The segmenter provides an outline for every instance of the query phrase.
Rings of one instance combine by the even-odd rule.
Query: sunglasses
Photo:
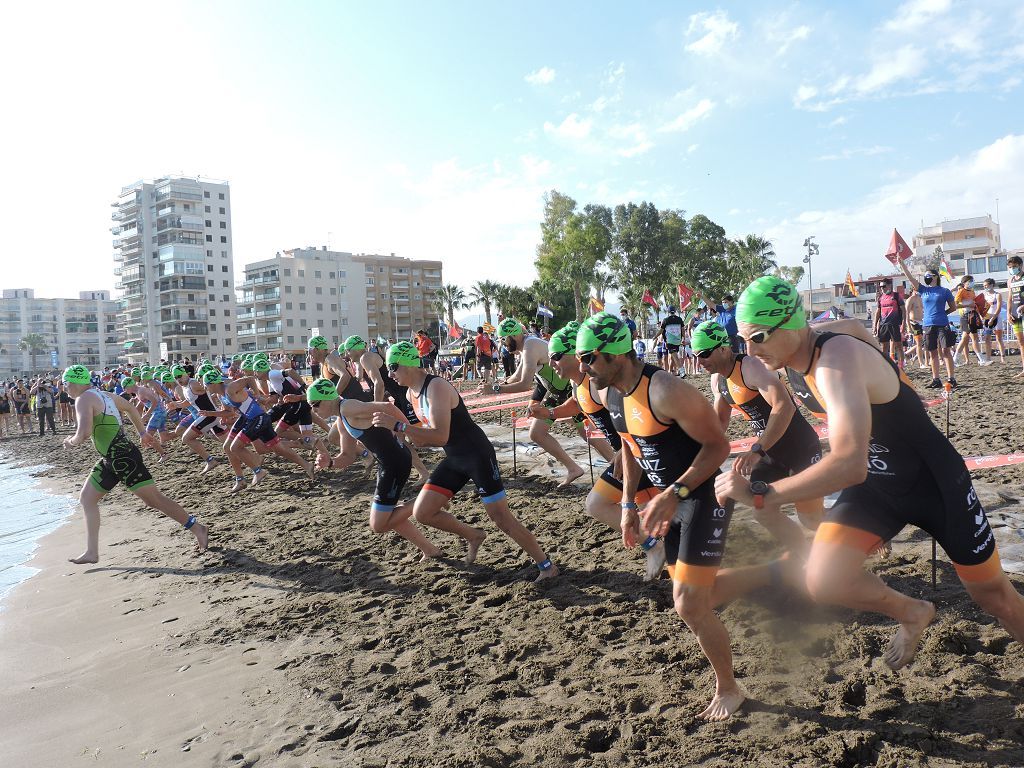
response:
[[[391,363],[393,364],[388,364],[387,368],[390,373],[394,373],[398,370],[400,366],[396,363]]]
[[[564,352],[559,352],[557,353],[553,353],[549,355],[550,360],[555,362],[559,361],[563,358],[566,353]]]
[[[719,345],[710,349],[703,350],[695,353],[696,358],[701,359],[706,359],[710,357],[715,351],[723,345]]]
[[[800,305],[799,301],[780,321],[773,326],[765,330],[758,331],[752,334],[748,337],[743,337],[746,342],[760,345],[765,343],[770,336],[793,317]]]
[[[616,325],[608,335],[607,338],[592,351],[580,354],[578,352],[577,357],[583,365],[590,367],[596,359],[598,354],[613,340],[615,336],[625,325],[623,319],[619,318],[616,323]]]

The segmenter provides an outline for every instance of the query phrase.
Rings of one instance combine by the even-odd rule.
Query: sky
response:
[[[336,250],[444,260],[444,280],[463,287],[483,279],[522,284],[531,282],[545,191],[556,189],[584,204],[642,202],[710,217],[735,238],[752,232],[772,239],[780,264],[800,264],[804,237],[814,235],[821,249],[813,264],[815,284],[885,269],[884,253],[894,226],[909,240],[922,223],[999,212],[1004,248],[1024,247],[1024,6],[1014,0],[827,3],[521,3],[183,2],[174,3],[18,3],[7,9],[0,35],[0,88],[5,118],[0,124],[0,202],[7,221],[0,288],[33,287],[40,296],[74,296],[78,290],[114,287],[109,207],[126,183],[173,173],[231,182],[235,268],[292,247],[329,245]]]

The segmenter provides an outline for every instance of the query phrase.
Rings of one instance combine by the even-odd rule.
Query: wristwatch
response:
[[[671,487],[676,496],[681,500],[685,500],[690,496],[691,492],[687,485],[678,481],[673,483]]]
[[[751,446],[750,451],[762,457],[763,458],[767,458],[767,454],[759,442],[756,442]]]
[[[767,482],[760,480],[750,482],[750,490],[753,495],[753,500],[755,509],[763,509],[765,496],[771,488]]]
[[[497,383],[495,383],[492,387],[492,391],[496,393],[501,393],[501,385]]]

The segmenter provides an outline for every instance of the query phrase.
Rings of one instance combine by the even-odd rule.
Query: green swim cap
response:
[[[751,283],[740,296],[736,308],[736,319],[740,322],[770,327],[785,319],[778,328],[785,329],[800,329],[807,325],[799,293],[794,286],[781,278],[773,276],[764,276]]]
[[[130,377],[125,377],[120,380],[120,384],[123,389],[136,385],[136,381]]]
[[[257,358],[252,364],[252,370],[255,372],[268,372],[271,370],[271,366],[267,360]]]
[[[236,354],[232,355],[231,360],[233,362],[239,362],[243,359],[243,355],[239,353],[240,354]]]
[[[154,380],[154,373],[151,371],[143,371],[141,378],[141,381],[145,382]]]
[[[187,374],[187,372],[181,365],[176,365],[171,368],[170,372],[173,378],[176,379]]]
[[[729,337],[725,329],[721,325],[714,321],[709,320],[702,323],[694,329],[691,342],[694,352],[700,352],[708,350],[713,350],[719,347],[729,345],[730,341]]]
[[[603,312],[592,316],[584,321],[578,331],[576,341],[576,350],[578,354],[598,351],[609,354],[616,355],[626,354],[633,349],[631,332],[629,327],[623,320],[607,312]]]
[[[252,358],[246,357],[242,362],[240,366],[241,371],[246,372],[254,372],[254,362]]]
[[[204,386],[209,386],[215,384],[223,383],[223,378],[220,372],[215,370],[211,370],[206,372],[202,378],[202,382]]]
[[[579,324],[574,321],[553,333],[548,343],[549,355],[558,354],[574,354],[576,349],[576,336],[578,332]]]
[[[499,324],[497,331],[497,337],[507,337],[524,334],[525,330],[524,326],[514,318],[507,318]]]
[[[307,343],[307,349],[329,350],[330,346],[326,338],[322,336],[315,336],[309,339]]]
[[[68,367],[63,371],[62,380],[67,383],[74,384],[87,385],[91,383],[91,373],[85,366],[76,364]]]
[[[253,354],[254,359],[269,360],[269,356],[267,352],[261,351]]]
[[[395,364],[406,367],[420,367],[420,360],[418,351],[412,343],[405,341],[401,341],[391,346],[387,352],[386,361],[388,365]]]
[[[170,371],[166,371],[160,374],[160,381],[165,384],[175,384],[175,378]]]
[[[339,352],[347,352],[355,350],[361,350],[366,348],[366,343],[359,335],[352,335],[345,339]]]
[[[307,397],[307,402],[331,401],[339,399],[339,395],[335,386],[329,379],[321,378],[314,382],[309,388],[306,393]]]
[[[140,378],[142,371],[140,368],[136,367],[131,370],[131,376],[135,378],[136,380]]]

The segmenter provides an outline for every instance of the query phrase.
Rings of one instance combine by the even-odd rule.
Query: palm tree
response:
[[[432,305],[437,311],[446,315],[449,328],[454,324],[454,313],[455,309],[465,309],[472,305],[466,304],[466,294],[461,288],[455,285],[447,284],[439,288],[435,293]]]
[[[36,358],[39,353],[44,351],[48,346],[45,338],[41,335],[36,333],[31,333],[21,338],[18,343],[19,350],[29,352],[31,360],[31,369],[34,374],[36,371]]]
[[[596,298],[603,304],[605,303],[606,293],[610,290],[615,290],[621,287],[616,277],[609,271],[599,269],[595,272],[591,287],[593,288]]]
[[[492,324],[492,313],[491,315],[492,304],[496,304],[502,287],[499,283],[488,280],[483,280],[475,283],[470,289],[468,297],[474,304],[483,304],[484,308],[484,312],[487,324]]]

